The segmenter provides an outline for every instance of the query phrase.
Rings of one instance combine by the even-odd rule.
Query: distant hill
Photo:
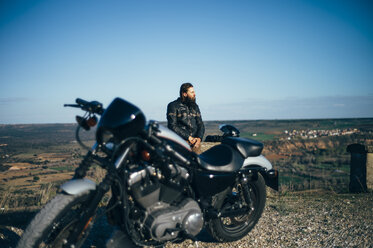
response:
[[[333,129],[356,128],[364,131],[369,130],[373,130],[373,118],[356,118],[352,119],[312,119],[290,120],[251,120],[229,121],[206,121],[205,124],[207,133],[212,133],[219,132],[218,130],[219,125],[224,124],[229,124],[233,125],[240,130],[241,133],[247,132],[256,133],[264,132],[273,133],[281,133],[285,130],[314,129],[326,129],[324,130]]]

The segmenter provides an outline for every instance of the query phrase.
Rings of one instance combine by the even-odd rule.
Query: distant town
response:
[[[349,135],[361,132],[357,129],[348,128],[346,129],[342,129],[322,130],[294,130],[290,131],[286,130],[284,132],[287,137],[288,141],[294,138],[313,139],[320,137],[331,136],[338,136]]]

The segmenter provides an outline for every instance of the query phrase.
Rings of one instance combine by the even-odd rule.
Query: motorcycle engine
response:
[[[178,237],[180,233],[184,233],[188,235],[195,236],[200,232],[203,227],[204,222],[201,210],[197,202],[191,198],[183,197],[181,190],[176,190],[172,187],[168,187],[161,183],[157,179],[155,167],[148,166],[148,167],[131,174],[128,183],[131,189],[132,195],[136,203],[142,207],[136,212],[143,212],[140,214],[136,214],[139,226],[147,230],[147,236],[154,240],[162,242],[174,239]],[[182,178],[188,176],[183,167],[179,167],[178,172]]]

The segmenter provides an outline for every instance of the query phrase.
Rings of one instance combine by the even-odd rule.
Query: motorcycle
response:
[[[266,200],[266,185],[278,191],[278,172],[262,154],[263,144],[255,140],[240,138],[238,129],[230,125],[224,125],[220,128],[223,132],[218,144],[199,155],[191,151],[190,146],[177,134],[155,121],[146,121],[144,114],[139,108],[125,100],[116,97],[105,110],[102,104],[96,101],[89,102],[78,98],[75,104],[64,104],[68,107],[77,107],[87,112],[83,117],[77,116],[78,127],[76,134],[77,141],[83,145],[79,137],[80,128],[88,130],[97,124],[97,116],[101,116],[96,129],[96,142],[89,150],[75,171],[73,178],[61,186],[57,195],[43,207],[30,223],[21,238],[17,247],[82,247],[93,224],[103,214],[98,214],[104,195],[111,190],[111,197],[106,206],[104,211],[110,224],[116,226],[133,245],[140,246],[161,246],[167,242],[180,242],[186,239],[196,240],[196,236],[204,229],[218,242],[231,242],[241,239],[255,226],[262,214]],[[87,172],[93,164],[99,165],[106,170],[106,175],[99,184],[86,178]]]

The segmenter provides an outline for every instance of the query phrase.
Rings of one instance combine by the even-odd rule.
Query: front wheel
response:
[[[77,195],[59,194],[46,205],[43,208],[33,219],[25,231],[17,245],[18,248],[39,247],[62,247],[71,233],[79,222],[82,213],[85,207],[85,203],[89,200],[90,192],[85,192]],[[91,218],[86,224],[81,232],[77,244],[73,247],[80,247],[84,242],[88,234],[89,222],[93,219]]]
[[[217,209],[229,211],[229,209],[233,209],[238,207],[244,207],[250,210],[243,215],[228,217],[222,217],[213,219],[208,222],[207,229],[214,239],[220,242],[230,242],[238,240],[244,237],[253,228],[260,218],[265,206],[266,198],[266,187],[264,179],[260,173],[258,173],[258,178],[256,181],[245,184],[238,183],[232,188],[232,192],[223,200],[214,204]]]

